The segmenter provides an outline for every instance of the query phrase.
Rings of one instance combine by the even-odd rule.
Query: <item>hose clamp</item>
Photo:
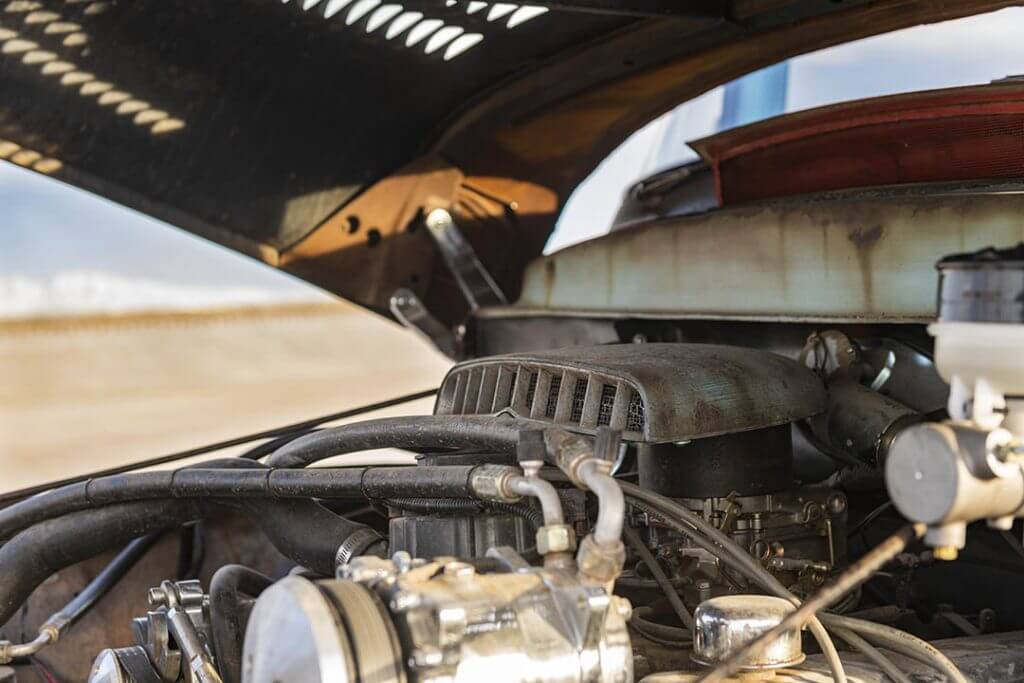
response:
[[[376,544],[383,542],[385,540],[375,531],[368,528],[363,528],[357,530],[345,538],[337,550],[335,556],[335,566],[340,567],[346,565],[354,558],[364,554],[371,547]]]

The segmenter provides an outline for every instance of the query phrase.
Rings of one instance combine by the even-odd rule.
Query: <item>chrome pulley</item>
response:
[[[571,573],[531,567],[505,548],[501,557],[511,562],[509,570],[479,574],[471,564],[450,558],[418,560],[399,552],[393,561],[375,557],[358,557],[340,570],[340,579],[314,582],[293,576],[275,584],[260,596],[250,618],[243,651],[243,683],[403,683],[407,679],[421,683],[524,683],[531,680],[552,683],[632,683],[632,652],[626,625],[630,610],[629,603],[599,587],[583,584]]]
[[[296,575],[276,583],[261,596],[253,609],[245,639],[242,679],[247,683],[328,683],[404,683],[405,677],[397,635],[383,604],[377,596],[359,584],[347,581],[312,582]]]

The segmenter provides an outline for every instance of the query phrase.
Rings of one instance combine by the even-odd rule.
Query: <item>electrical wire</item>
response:
[[[843,640],[855,648],[866,658],[874,664],[895,683],[911,683],[910,677],[899,669],[891,660],[880,652],[870,643],[853,631],[832,625],[831,630]]]
[[[29,660],[40,676],[46,683],[59,683],[59,680],[52,672],[38,657],[32,656]]]
[[[1019,557],[1024,558],[1024,546],[1020,540],[1009,530],[1004,530],[999,533],[1011,548]]]
[[[733,541],[698,516],[667,498],[622,482],[624,492],[632,506],[657,517],[680,533],[689,536],[694,543],[718,557],[768,592],[787,599],[796,604],[800,602],[782,584]],[[879,624],[827,613],[820,615],[820,620],[832,627],[839,626],[838,636],[842,638],[846,630],[854,630],[865,639],[898,652],[914,652],[917,659],[947,674],[957,683],[966,683],[956,666],[930,644],[904,631]],[[861,639],[848,640],[844,639],[847,643],[870,659],[883,654],[879,652],[862,650]],[[835,662],[831,661],[826,646],[821,646],[836,681]],[[717,540],[717,544],[697,533],[699,527],[705,528]],[[822,641],[813,630],[815,620],[808,623],[820,646]],[[833,644],[832,651],[838,657]],[[674,513],[679,517],[673,520]]]
[[[684,507],[665,497],[629,483],[619,481],[624,493],[634,507],[654,513],[675,530],[687,536],[696,544],[730,564],[748,578],[761,585],[768,592],[798,604],[797,598],[735,542],[715,527]],[[812,616],[808,627],[820,647],[836,683],[846,683],[847,677],[835,646],[827,632],[818,619]]]
[[[654,556],[643,542],[636,530],[626,526],[622,532],[627,543],[646,565],[652,576],[661,589],[677,617],[688,630],[693,628],[693,618],[686,608],[672,584],[669,578],[661,568]]]
[[[874,573],[907,547],[909,542],[923,536],[926,528],[924,524],[914,524],[902,528],[849,566],[830,583],[808,598],[775,626],[734,652],[723,662],[701,676],[696,683],[719,683],[739,670],[744,661],[757,655],[781,636],[787,633],[800,628],[819,611],[825,609],[851,590],[870,578]]]
[[[879,517],[893,506],[893,502],[891,500],[883,503],[868,513],[851,528],[847,534],[847,538],[852,538],[862,531]]]
[[[906,632],[887,625],[831,614],[822,614],[821,619],[832,628],[838,627],[852,630],[872,643],[911,658],[935,669],[946,676],[952,683],[970,683],[951,660],[931,644]]]

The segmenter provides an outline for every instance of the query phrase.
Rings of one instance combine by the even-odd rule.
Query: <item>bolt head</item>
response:
[[[847,507],[847,501],[846,496],[838,492],[830,495],[826,502],[827,508],[832,515],[839,515],[846,511]]]
[[[167,603],[167,597],[162,588],[156,587],[148,589],[147,596],[147,601],[150,607],[156,607],[165,606]]]
[[[612,596],[612,601],[611,605],[614,611],[625,621],[627,621],[631,618],[633,609],[632,605],[628,599],[620,596]]]

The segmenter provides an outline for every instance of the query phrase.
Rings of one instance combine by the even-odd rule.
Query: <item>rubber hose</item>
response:
[[[955,683],[969,683],[964,675],[948,657],[928,642],[899,629],[886,625],[854,618],[824,613],[821,617],[826,624],[855,632],[869,641],[922,662],[942,673]]]
[[[509,452],[515,451],[519,429],[510,419],[490,416],[465,416],[435,415],[430,416],[398,417],[364,421],[327,429],[303,436],[284,445],[268,458],[267,465],[277,468],[301,468],[330,457],[374,448],[395,448],[413,450],[428,449],[438,451],[470,448]]]
[[[63,624],[62,631],[71,627],[102,597],[127,574],[155,543],[159,538],[160,534],[152,534],[133,540],[123,549],[83,589],[56,614],[50,619],[57,619]]]
[[[636,485],[620,481],[624,494],[642,507],[669,521],[675,520],[676,530],[687,536],[714,556],[725,559],[750,579],[759,584],[769,592],[798,604],[796,597],[731,539],[704,519],[665,497],[643,489]],[[808,628],[818,643],[837,683],[846,683],[847,678],[834,643],[816,616],[808,622]]]
[[[242,649],[245,630],[254,599],[274,582],[268,577],[243,565],[225,565],[218,569],[212,577],[209,590],[211,627],[215,661],[224,683],[241,683]]]
[[[282,435],[259,444],[239,454],[237,457],[241,459],[258,460],[271,454],[286,444],[310,433],[321,431],[322,428],[313,428],[311,429],[305,429]]]
[[[899,669],[891,660],[880,652],[871,644],[852,631],[834,626],[829,626],[833,633],[852,646],[874,664],[895,683],[912,683],[910,677]]]
[[[653,621],[649,618],[653,612],[652,608],[645,606],[634,609],[629,622],[633,626],[643,634],[650,634],[660,639],[678,642],[692,642],[692,630],[664,625]]]
[[[191,502],[171,501],[148,501],[79,512],[35,525],[17,535],[0,549],[0,624],[7,622],[37,586],[58,571],[103,552],[123,545],[140,536],[172,528],[201,517],[200,505]]]
[[[537,509],[523,503],[505,503],[464,499],[399,498],[385,500],[387,504],[398,509],[419,514],[440,514],[477,513],[483,510],[515,515],[525,520],[535,529],[543,525],[543,517]]]
[[[242,513],[254,520],[275,547],[291,560],[321,575],[330,576],[334,574],[336,553],[346,543],[354,554],[383,553],[386,542],[372,529],[337,516],[311,500],[264,501],[247,499],[190,500],[156,499],[145,501],[125,503],[76,512],[39,523],[21,532],[0,548],[0,624],[6,622],[39,584],[61,569],[127,543],[137,537],[179,526],[187,522],[231,512]]]
[[[669,578],[661,568],[654,556],[644,543],[637,532],[632,527],[623,527],[623,534],[628,545],[639,555],[642,562],[646,565],[665,596],[676,615],[684,626],[688,629],[693,629],[693,620],[671,582]]]
[[[113,475],[71,484],[20,502],[0,510],[0,539],[5,539],[34,524],[63,515],[100,506],[156,498],[215,498],[270,499],[423,497],[428,498],[473,498],[470,481],[475,466],[397,467],[271,470],[257,461],[230,459],[208,466],[207,462],[195,467],[172,470]]]

